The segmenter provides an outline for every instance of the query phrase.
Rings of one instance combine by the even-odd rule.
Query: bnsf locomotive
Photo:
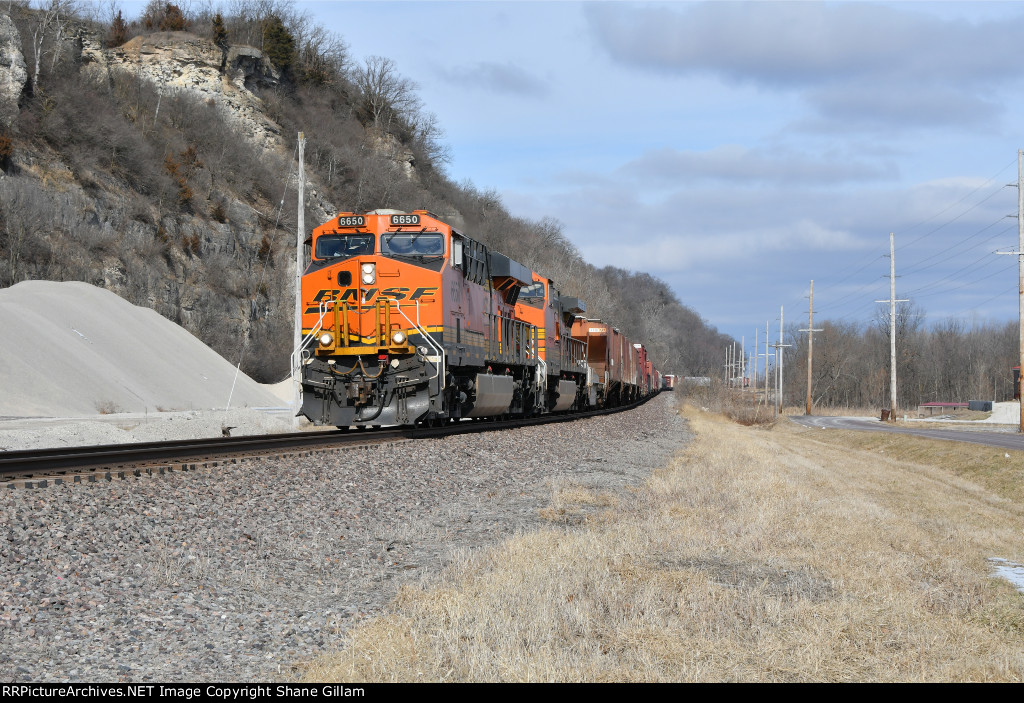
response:
[[[452,228],[427,211],[402,212],[379,210],[364,214],[343,213],[312,232],[312,259],[302,278],[303,342],[292,361],[301,365],[302,414],[317,424],[341,426],[434,424],[465,418],[544,414],[624,402],[658,390],[661,381],[641,345],[632,345],[614,330],[616,349],[591,343],[590,327],[575,335],[586,308],[581,300],[559,294],[552,281]]]

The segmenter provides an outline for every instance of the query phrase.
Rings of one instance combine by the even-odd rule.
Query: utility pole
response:
[[[783,392],[783,382],[784,378],[783,373],[783,348],[792,346],[793,345],[783,344],[783,331],[784,327],[783,314],[783,306],[780,306],[780,319],[779,342],[771,346],[776,349],[776,355],[777,359],[776,368],[776,398],[777,414],[781,415],[784,409]]]
[[[890,232],[890,298],[886,300],[876,300],[875,302],[890,304],[890,421],[895,422],[897,410],[896,361],[896,302],[909,302],[908,298],[896,300],[895,291],[894,233]]]
[[[1019,288],[1019,356],[1020,372],[1018,384],[1016,391],[1020,397],[1020,415],[1018,432],[1024,433],[1024,393],[1020,392],[1024,382],[1024,358],[1024,150],[1018,150],[1018,182],[1015,184],[1018,190],[1018,248],[1016,252],[995,252],[999,254],[1016,254],[1018,258]]]
[[[773,345],[766,345],[765,360],[765,400],[766,408],[769,397],[769,388],[768,377],[770,373],[774,379],[777,360],[777,350],[773,350],[770,354],[767,349]],[[773,418],[777,416],[777,404],[774,393],[775,393],[773,386],[771,399],[772,401],[772,412]]]
[[[741,351],[739,368],[740,374],[740,385],[741,393],[745,392],[746,384],[746,365],[745,342],[745,336],[741,336]]]
[[[304,268],[304,241],[305,237],[304,216],[304,192],[305,186],[304,163],[304,135],[301,131],[298,135],[298,200],[295,287],[295,309],[294,332],[295,341],[294,348],[298,350],[302,343],[302,318],[303,308],[301,290],[301,281]],[[301,382],[300,378],[301,360],[293,368],[293,426],[297,427],[299,423],[298,417],[301,409]]]
[[[765,379],[764,391],[765,405],[767,405],[768,395],[768,360],[769,356],[767,350],[769,346],[768,342],[769,338],[769,327],[770,321],[766,321],[766,338],[765,361]]]
[[[738,357],[737,352],[737,347],[734,340],[732,344],[732,364],[730,368],[731,376],[731,385],[734,386],[737,372],[739,365]]]
[[[734,383],[735,373],[734,369],[735,365],[735,343],[734,341],[730,344],[729,351],[729,358],[728,371],[729,375],[728,382],[728,387],[732,388]]]
[[[752,376],[751,386],[753,391],[755,404],[757,403],[758,387],[757,380],[758,358],[758,345],[757,328],[755,328],[755,346],[753,354],[751,358]]]
[[[824,331],[820,329],[813,328],[813,279],[810,283],[809,306],[809,319],[808,328],[800,331],[809,333],[808,342],[807,380],[806,413],[809,417],[812,413],[812,375],[813,353],[813,333],[816,331]]]
[[[1024,151],[1018,149],[1018,212],[1017,216],[1018,222],[1018,254],[1019,288],[1019,361],[1021,374],[1024,374]],[[1020,397],[1020,409],[1019,432],[1024,433],[1024,394],[1018,391]],[[1024,378],[1020,374],[1017,378]]]

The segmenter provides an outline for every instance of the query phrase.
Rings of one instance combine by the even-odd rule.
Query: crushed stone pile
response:
[[[230,395],[230,408],[272,408],[286,405],[278,395],[241,373],[236,376],[235,366],[185,330],[149,308],[137,307],[106,290],[81,282],[25,281],[0,291],[0,417],[77,417],[124,413],[148,413],[175,411],[225,410]]]
[[[1019,424],[1020,418],[1020,405],[1018,401],[1008,401],[1006,402],[997,402],[993,404],[993,411],[990,417],[979,422],[999,424]]]

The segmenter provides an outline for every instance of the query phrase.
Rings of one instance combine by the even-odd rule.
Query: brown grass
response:
[[[846,447],[862,455],[867,454],[917,465],[935,467],[972,482],[1010,501],[1019,508],[1024,508],[1024,452],[960,442],[933,440],[910,435],[875,432],[832,430],[824,431],[790,425],[779,430],[794,434],[830,447]],[[925,425],[926,429],[944,426],[940,423]],[[953,429],[963,429],[962,426],[950,425]]]
[[[584,489],[576,496],[593,511],[576,530],[553,529],[511,539],[496,548],[465,556],[434,585],[403,589],[390,614],[354,629],[344,651],[318,659],[305,671],[309,680],[364,681],[914,681],[1019,680],[1024,677],[1024,598],[1005,582],[990,578],[985,559],[993,555],[1024,562],[1022,506],[936,466],[890,455],[848,433],[813,431],[782,422],[769,429],[741,427],[718,416],[687,410],[697,436],[685,452],[625,500],[604,499]],[[576,511],[573,486],[554,486],[553,518]]]
[[[95,402],[95,406],[98,413],[103,415],[120,413],[122,410],[113,400],[103,400]]]

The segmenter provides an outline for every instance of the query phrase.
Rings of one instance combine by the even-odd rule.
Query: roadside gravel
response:
[[[690,438],[685,422],[674,411],[678,397],[666,392],[639,409],[608,417],[509,431],[403,443],[288,459],[278,459],[111,483],[58,486],[39,490],[8,490],[0,494],[0,679],[7,681],[249,681],[290,679],[296,664],[339,645],[353,622],[378,614],[403,583],[435,576],[460,550],[483,547],[515,533],[551,525],[537,513],[550,503],[552,487],[567,483],[616,492],[645,479]]]

